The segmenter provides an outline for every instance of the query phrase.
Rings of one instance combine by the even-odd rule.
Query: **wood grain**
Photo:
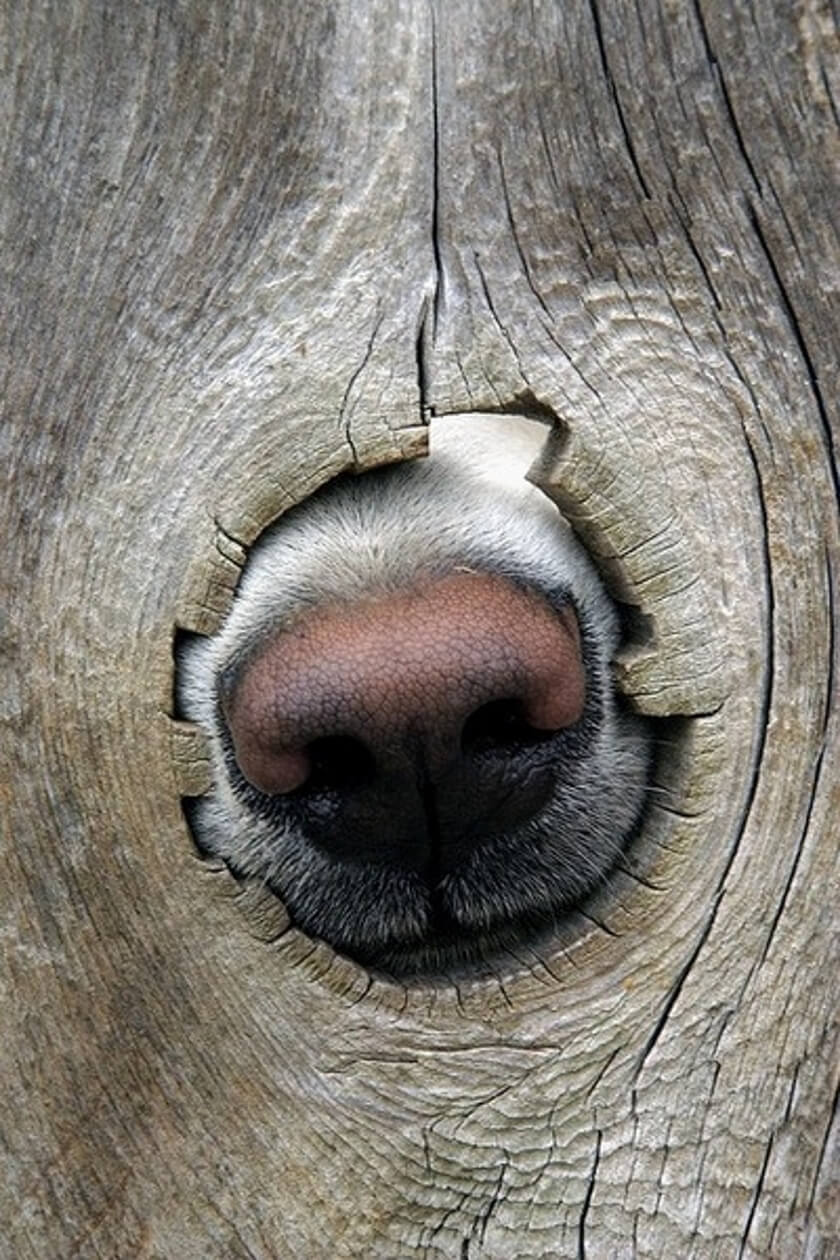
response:
[[[3,1000],[0,1216],[9,1257],[462,1257],[831,1257],[839,1253],[838,1100],[838,509],[840,63],[835,19],[822,0],[673,4],[348,0],[306,5],[210,0],[124,6],[104,0],[27,0],[2,15],[2,282],[3,514]],[[172,647],[176,629],[210,633],[223,618],[249,545],[267,523],[336,472],[420,453],[428,415],[506,409],[556,418],[557,434],[535,474],[571,513],[611,580],[639,605],[639,637],[619,676],[639,707],[660,716],[663,744],[645,833],[618,881],[560,929],[550,952],[510,961],[494,981],[404,990],[378,982],[290,928],[281,907],[197,856],[178,800],[207,786],[201,737],[175,715]]]

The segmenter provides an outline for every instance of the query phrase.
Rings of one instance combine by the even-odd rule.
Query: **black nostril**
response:
[[[464,725],[461,736],[462,751],[466,753],[510,749],[541,743],[551,738],[556,732],[535,728],[526,721],[523,701],[512,698],[505,698],[486,703],[471,714]]]
[[[327,790],[339,791],[346,793],[369,784],[375,776],[376,764],[372,753],[360,740],[347,736],[321,737],[311,742],[306,749],[311,765],[310,775],[297,791],[304,794]]]

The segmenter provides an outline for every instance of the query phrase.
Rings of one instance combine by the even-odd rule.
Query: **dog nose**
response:
[[[585,703],[585,676],[578,623],[570,604],[556,610],[543,596],[497,575],[464,571],[437,577],[419,585],[348,604],[311,608],[267,641],[239,671],[222,705],[240,772],[261,793],[310,806],[322,823],[322,841],[329,851],[426,870],[435,847],[448,851],[447,867],[501,821],[535,808],[539,776],[527,751],[580,719]]]

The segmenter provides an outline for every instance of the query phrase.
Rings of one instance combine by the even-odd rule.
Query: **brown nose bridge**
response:
[[[469,715],[492,700],[519,700],[525,721],[539,730],[560,729],[578,720],[583,709],[585,685],[577,621],[570,608],[558,613],[540,596],[493,575],[462,572],[378,598],[310,611],[273,639],[244,672],[225,708],[239,766],[246,778],[266,793],[285,793],[303,785],[310,771],[306,749],[315,739],[347,735],[363,743],[380,763],[411,733],[419,732],[431,746],[454,740]]]

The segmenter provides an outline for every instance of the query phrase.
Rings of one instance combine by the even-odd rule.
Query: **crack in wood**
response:
[[[819,376],[802,325],[772,249],[763,229],[755,204],[751,200],[748,206],[750,222],[773,279],[784,311],[807,374],[817,410],[819,415],[828,468],[834,489],[835,501],[840,505],[840,473],[837,462],[832,422],[829,416],[827,404],[820,385]]]
[[[692,0],[692,5],[697,21],[706,56],[706,61],[715,76],[734,139],[756,191],[761,195],[761,187],[759,179],[746,145],[745,139],[733,104],[729,88],[719,59],[712,45],[706,21],[700,0]]]
[[[630,127],[622,106],[618,88],[609,61],[606,49],[598,0],[589,0],[590,7],[603,75],[613,102],[630,161],[637,180],[644,196],[650,200],[651,192],[642,171],[631,134]]]
[[[586,1226],[595,1188],[601,1156],[601,1150],[603,1135],[602,1130],[598,1129],[595,1135],[595,1146],[592,1163],[589,1172],[586,1191],[578,1222],[577,1232],[578,1246],[577,1250],[578,1260],[586,1260]]]

